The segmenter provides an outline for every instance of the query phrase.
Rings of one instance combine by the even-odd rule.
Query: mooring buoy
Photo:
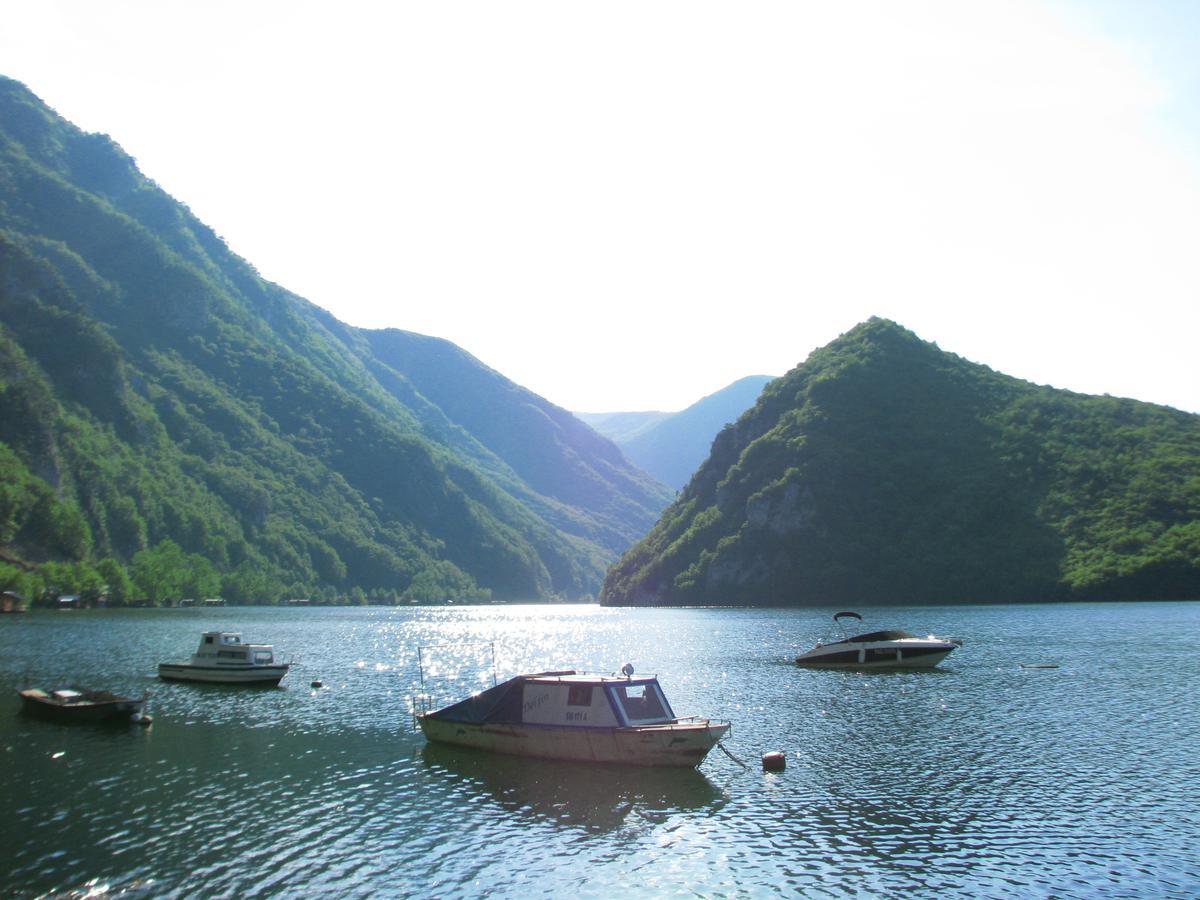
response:
[[[323,687],[323,683],[320,679],[316,679],[311,682],[311,687],[315,688],[319,688]]]
[[[784,753],[776,751],[763,754],[762,759],[762,767],[764,771],[776,772],[785,770],[786,766],[786,757]]]

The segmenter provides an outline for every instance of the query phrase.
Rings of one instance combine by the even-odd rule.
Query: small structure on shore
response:
[[[0,613],[11,613],[26,612],[28,605],[26,599],[19,593],[12,591],[4,591],[0,593]]]

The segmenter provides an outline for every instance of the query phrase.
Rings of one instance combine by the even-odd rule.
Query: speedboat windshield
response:
[[[904,630],[882,630],[863,634],[851,637],[836,643],[859,643],[885,641],[892,641],[906,639],[912,639],[917,636]]]

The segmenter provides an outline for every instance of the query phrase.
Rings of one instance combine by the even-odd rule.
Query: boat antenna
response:
[[[498,684],[496,664],[495,642],[494,640],[490,642],[491,649],[492,663],[493,684],[494,688]]]
[[[425,685],[425,681],[423,669],[423,664],[422,649],[420,645],[418,647],[418,661],[420,680],[422,691],[424,691]]]

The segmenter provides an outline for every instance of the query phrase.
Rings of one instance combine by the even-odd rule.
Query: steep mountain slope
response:
[[[17,82],[0,78],[0,545],[6,558],[27,563],[111,564],[130,568],[146,593],[225,591],[232,599],[267,600],[291,593],[328,597],[357,588],[401,599],[577,597],[595,590],[608,561],[653,522],[669,493],[580,423],[444,342],[401,333],[358,331],[262,278],[187,210],[143,177],[129,158],[105,136],[84,134],[58,117]],[[182,559],[198,581],[150,582],[160,559]],[[38,572],[16,566],[26,583]],[[0,577],[18,578],[9,565]]]
[[[612,442],[601,437],[568,412],[500,376],[448,341],[392,329],[363,333],[373,355],[369,365],[384,386],[419,414],[426,432],[473,461],[507,491],[534,509],[546,521],[566,532],[582,536],[615,554],[644,534],[670,494],[644,472],[633,467]],[[457,438],[459,434],[470,435],[470,444]],[[389,372],[401,375],[403,382],[388,376]]]
[[[754,403],[764,386],[773,379],[769,376],[748,376],[647,427],[624,439],[613,438],[627,457],[636,465],[672,488],[681,489],[708,455],[714,438],[724,426],[733,422]]]
[[[1024,383],[944,352],[891,322],[874,319],[850,331],[765,388],[757,404],[714,440],[711,455],[647,537],[629,550],[607,576],[601,599],[604,604],[814,604],[1025,601],[1059,599],[1164,599],[1200,597],[1200,417],[1132,400],[1085,396]]]

